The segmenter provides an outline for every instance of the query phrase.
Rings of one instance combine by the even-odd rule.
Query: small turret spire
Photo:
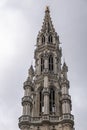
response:
[[[64,72],[68,72],[68,68],[65,61],[64,60],[63,67],[62,68]]]
[[[34,70],[32,65],[31,65],[28,72],[29,75],[28,78],[29,79],[32,81],[34,74]]]
[[[68,79],[67,78],[68,66],[67,67],[65,60],[62,67],[62,74],[64,79]]]

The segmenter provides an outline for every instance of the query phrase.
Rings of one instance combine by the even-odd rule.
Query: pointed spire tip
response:
[[[45,12],[50,12],[49,6],[46,6]]]

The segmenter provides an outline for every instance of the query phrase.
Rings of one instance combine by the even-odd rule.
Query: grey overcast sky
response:
[[[70,93],[72,97],[72,113],[74,114],[75,120],[75,126],[76,130],[87,130],[87,0],[0,0],[0,129],[3,130],[7,129],[10,130],[18,130],[18,117],[21,116],[22,109],[21,104],[21,99],[23,96],[23,82],[26,80],[27,76],[27,71],[33,61],[35,44],[36,44],[36,40],[38,32],[41,28],[44,16],[44,12],[46,5],[50,6],[52,20],[55,28],[57,32],[60,37],[61,47],[62,45],[63,56],[69,68],[68,77],[70,81]]]

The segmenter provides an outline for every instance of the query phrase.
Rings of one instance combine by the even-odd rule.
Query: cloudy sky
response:
[[[3,130],[7,129],[10,130],[19,130],[18,125],[18,117],[21,116],[22,109],[21,104],[21,99],[23,95],[23,82],[26,80],[27,76],[27,71],[33,61],[34,51],[38,32],[41,28],[43,20],[45,6],[48,5],[50,6],[52,20],[57,32],[60,37],[60,42],[62,43],[63,57],[65,60],[69,68],[68,77],[70,81],[70,93],[72,97],[72,105],[73,110],[72,113],[74,114],[75,118],[75,126],[76,130],[87,130],[87,75],[87,20],[87,0],[0,0],[0,129]]]

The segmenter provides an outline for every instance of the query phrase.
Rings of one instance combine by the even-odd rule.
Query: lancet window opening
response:
[[[51,54],[49,57],[49,71],[53,71],[53,56]]]
[[[52,43],[53,42],[53,38],[52,35],[49,35],[48,40],[49,43]]]
[[[44,110],[43,111],[44,107],[44,100],[43,93],[43,89],[41,89],[40,92],[40,116],[42,114]]]
[[[44,68],[44,59],[42,55],[41,60],[41,72],[43,72]]]
[[[42,44],[46,43],[45,42],[45,37],[46,36],[42,35]]]
[[[49,108],[50,114],[55,113],[55,92],[53,88],[50,88],[49,103]]]

